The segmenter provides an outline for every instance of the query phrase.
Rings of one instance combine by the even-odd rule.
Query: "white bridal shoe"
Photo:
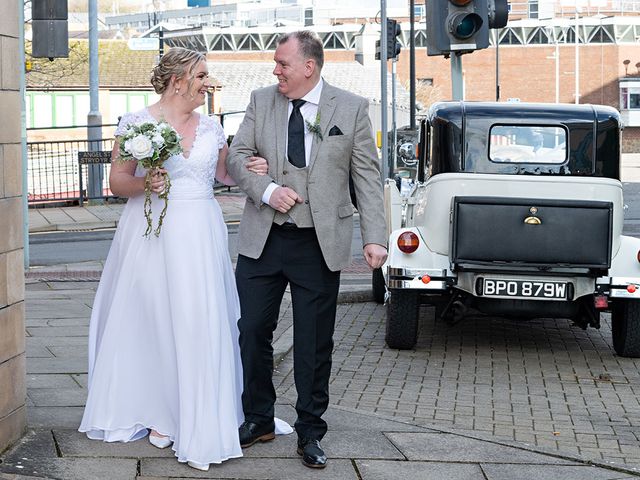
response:
[[[148,439],[149,437],[149,442],[154,446],[160,449],[162,449],[166,448],[172,444],[172,442],[168,436],[162,436],[162,437],[150,434],[149,433]]]
[[[209,464],[202,464],[190,461],[187,462],[188,466],[189,466],[195,469],[203,471],[208,471],[210,466]]]

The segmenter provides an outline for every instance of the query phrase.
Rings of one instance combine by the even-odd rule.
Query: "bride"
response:
[[[220,208],[212,193],[215,178],[228,185],[235,184],[226,171],[227,146],[224,133],[218,122],[193,111],[203,105],[210,85],[205,59],[202,54],[182,48],[172,48],[154,69],[151,83],[161,97],[158,102],[140,111],[123,115],[115,134],[117,140],[126,130],[128,125],[165,120],[181,135],[182,153],[171,157],[153,175],[132,162],[119,160],[119,142],[114,145],[110,184],[113,193],[129,198],[121,217],[94,301],[89,338],[89,394],[79,430],[93,440],[130,442],[149,435],[149,441],[158,448],[172,447],[178,460],[200,470],[208,470],[210,464],[242,456],[237,429],[243,419],[241,402],[242,378],[237,325],[240,311],[234,276],[227,246],[227,232]],[[163,205],[156,194],[164,192],[167,173],[171,181],[167,212],[159,236],[144,237],[147,224],[143,213],[145,176],[149,175],[155,225]],[[265,159],[255,158],[246,165],[255,174],[267,173]],[[279,422],[281,433],[290,432],[290,426]]]

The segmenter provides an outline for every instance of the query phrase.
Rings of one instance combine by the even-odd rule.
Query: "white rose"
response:
[[[144,135],[137,135],[137,136],[125,142],[125,150],[138,160],[141,160],[152,156],[154,150],[153,145],[150,139]]]
[[[160,133],[156,133],[153,137],[152,142],[159,147],[161,147],[165,144],[164,139]]]

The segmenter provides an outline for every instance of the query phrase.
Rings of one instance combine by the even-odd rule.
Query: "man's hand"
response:
[[[266,175],[268,172],[268,164],[267,160],[262,157],[254,156],[248,158],[248,162],[245,165],[249,171],[258,175]]]
[[[286,213],[297,203],[303,203],[303,198],[298,195],[295,191],[288,187],[277,187],[273,192],[269,200],[269,205],[276,210],[282,213]]]
[[[372,269],[380,268],[384,263],[387,257],[387,249],[380,245],[371,243],[364,246],[364,257],[367,262]]]

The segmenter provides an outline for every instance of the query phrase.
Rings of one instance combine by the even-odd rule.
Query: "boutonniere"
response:
[[[313,134],[322,141],[323,137],[322,132],[320,126],[320,112],[318,109],[318,111],[315,118],[315,122],[313,123],[309,122],[309,120],[305,119],[305,123],[309,132]]]

